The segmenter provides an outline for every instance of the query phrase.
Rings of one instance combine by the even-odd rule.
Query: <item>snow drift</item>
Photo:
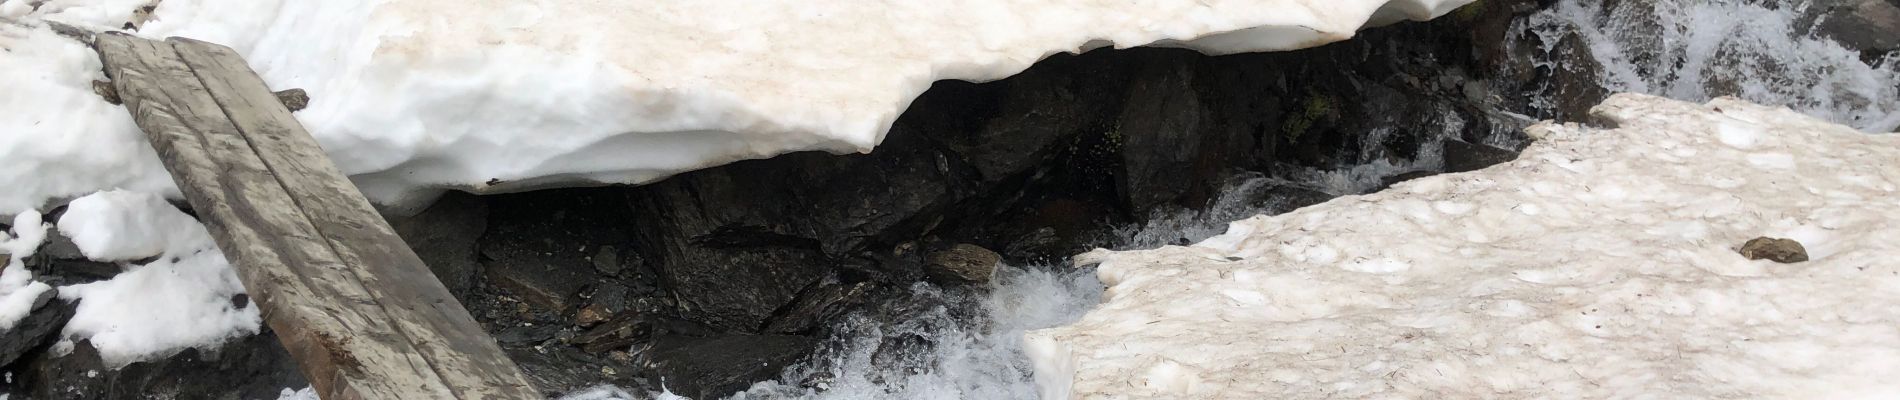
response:
[[[123,110],[101,102],[88,90],[99,66],[83,47],[53,35],[39,19],[113,30],[133,20],[144,37],[183,36],[232,45],[276,88],[306,88],[313,101],[298,117],[374,201],[387,205],[415,205],[443,188],[492,193],[556,186],[646,182],[685,171],[796,151],[869,152],[911,100],[937,79],[992,80],[1015,74],[1048,55],[1107,46],[1178,46],[1213,54],[1297,49],[1347,39],[1364,26],[1436,17],[1471,0],[1403,0],[877,1],[509,2],[505,1],[373,0],[305,2],[230,0],[164,0],[145,22],[132,11],[147,1],[50,1],[35,7],[22,0],[0,2],[0,62],[0,110],[0,155],[10,163],[0,186],[26,189],[0,193],[0,213],[17,212],[49,198],[73,196],[116,186],[149,191],[170,187]]]
[[[1546,123],[1530,128],[1537,140],[1518,160],[1480,171],[1416,179],[1379,193],[1341,198],[1283,215],[1233,222],[1227,233],[1187,247],[1083,254],[1077,263],[1099,263],[1099,276],[1108,287],[1104,302],[1073,325],[1030,332],[1025,339],[1044,398],[1477,398],[1739,397],[1890,398],[1900,393],[1900,329],[1900,243],[1900,195],[1900,136],[1864,134],[1790,111],[1724,98],[1703,105],[1624,93],[1592,110],[1619,128],[1599,129]],[[1757,236],[1793,238],[1805,245],[1812,261],[1790,264],[1745,260],[1734,248]]]

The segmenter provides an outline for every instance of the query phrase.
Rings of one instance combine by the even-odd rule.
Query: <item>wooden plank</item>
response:
[[[374,305],[379,300],[356,278],[258,156],[202,84],[169,44],[114,34],[99,35],[95,44],[119,93],[193,207],[205,216],[205,225],[236,269],[266,319],[324,399],[447,398],[453,394],[395,327],[390,316]]]
[[[519,369],[412,251],[328,157],[288,110],[236,52],[222,45],[174,37],[169,40],[263,160],[345,264],[352,265],[359,278],[412,344],[424,357],[444,383],[461,398],[528,398],[538,396]]]

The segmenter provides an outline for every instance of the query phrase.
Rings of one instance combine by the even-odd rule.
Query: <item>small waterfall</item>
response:
[[[1735,96],[1759,103],[1781,105],[1870,132],[1890,132],[1900,129],[1900,52],[1871,57],[1822,36],[1813,27],[1812,1],[1674,0],[1636,1],[1602,0],[1572,0],[1561,2],[1517,22],[1519,31],[1527,30],[1538,36],[1544,54],[1552,53],[1565,36],[1578,35],[1597,64],[1599,85],[1614,92],[1637,92],[1699,102],[1721,96]],[[1533,99],[1533,106],[1550,107],[1551,99]]]

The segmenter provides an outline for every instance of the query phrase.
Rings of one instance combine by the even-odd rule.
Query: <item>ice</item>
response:
[[[240,298],[245,288],[202,226],[154,194],[108,190],[76,199],[60,222],[61,233],[69,234],[89,257],[96,254],[112,258],[155,254],[160,256],[145,265],[128,266],[126,271],[104,281],[58,287],[60,299],[79,301],[75,316],[65,326],[57,349],[69,349],[77,340],[90,340],[109,369],[130,363],[170,355],[188,348],[214,349],[228,339],[259,333],[261,318],[256,306]],[[158,253],[146,252],[155,249],[163,249]]]
[[[1077,264],[1095,264],[1108,289],[1101,304],[1073,324],[1025,334],[1043,398],[1489,398],[1738,397],[1891,398],[1900,395],[1900,331],[1900,246],[1889,239],[1900,234],[1900,136],[1866,134],[1788,110],[1723,97],[1703,105],[1622,93],[1592,111],[1620,128],[1602,129],[1546,123],[1531,128],[1541,136],[1515,161],[1474,172],[1416,179],[1370,195],[1346,197],[1278,216],[1258,216],[1233,223],[1228,232],[1193,245],[1141,251],[1096,251],[1077,257]],[[1810,247],[1810,261],[1792,264],[1743,259],[1734,248],[1757,236],[1791,237]]]
[[[248,0],[164,0],[136,33],[148,37],[185,36],[231,45],[275,88],[304,88],[313,100],[297,117],[374,202],[393,206],[419,206],[445,188],[487,193],[565,186],[647,182],[680,172],[796,151],[866,152],[878,144],[897,115],[936,79],[986,81],[1007,77],[1052,54],[1109,46],[1174,46],[1215,54],[1304,48],[1349,38],[1361,27],[1439,16],[1471,0],[1270,0],[858,1],[726,0],[658,3],[642,1],[539,2],[415,0],[264,1]],[[34,10],[8,0],[0,28],[0,79],[12,86],[0,96],[0,154],[11,166],[0,174],[0,214],[33,207],[46,200],[113,188],[163,193],[171,186],[125,112],[91,94],[90,81],[100,78],[98,61],[82,46],[53,34],[39,21],[50,20],[98,29],[118,29],[144,1],[51,1]]]

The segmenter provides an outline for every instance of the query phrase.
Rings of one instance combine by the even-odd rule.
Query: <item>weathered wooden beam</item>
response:
[[[532,388],[515,365],[413,251],[409,248],[359,191],[333,163],[287,108],[236,52],[225,46],[195,40],[176,38],[170,40],[252,146],[345,264],[354,266],[357,276],[409,339],[411,345],[423,355],[450,390],[462,398],[532,397]]]
[[[159,42],[117,34],[100,34],[94,40],[113,85],[186,196],[233,265],[268,322],[324,399],[538,398],[519,371],[404,244],[372,210],[256,76],[230,50],[195,42]],[[295,152],[274,148],[283,146],[308,146]]]

